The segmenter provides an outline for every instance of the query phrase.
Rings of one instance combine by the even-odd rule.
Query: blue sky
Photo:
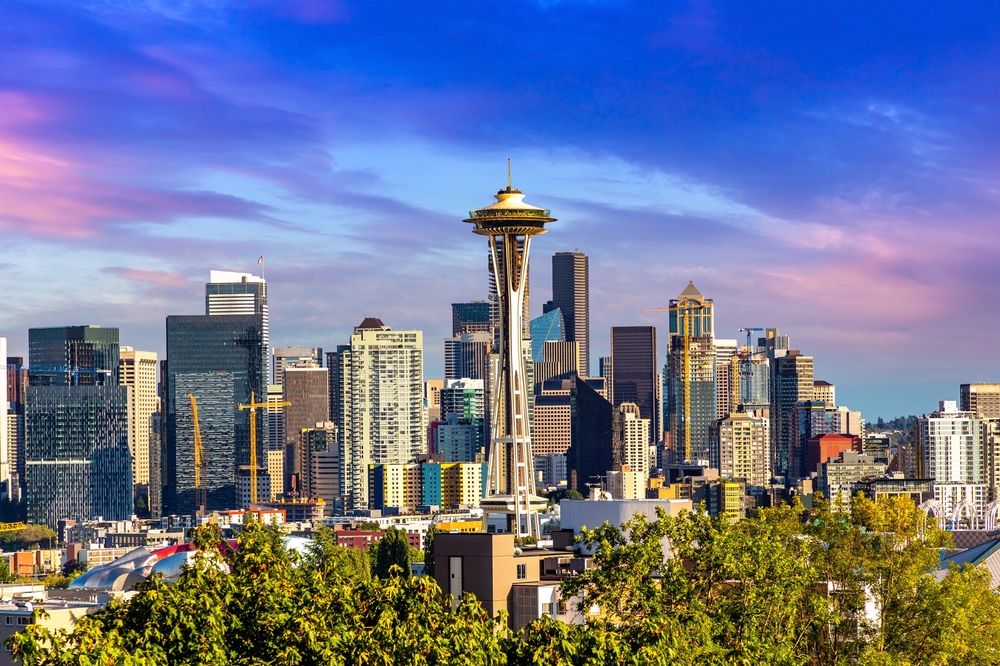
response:
[[[928,411],[968,381],[1000,381],[997,235],[1000,9],[990,3],[436,3],[287,2],[3,3],[0,10],[0,328],[13,353],[25,353],[27,327],[88,323],[121,327],[123,344],[164,352],[164,316],[202,312],[204,283],[211,268],[250,270],[263,253],[271,291],[272,343],[336,346],[365,315],[378,315],[392,327],[424,330],[428,376],[440,376],[451,302],[486,296],[485,245],[460,220],[505,184],[505,158],[512,157],[515,185],[560,220],[532,246],[533,315],[550,296],[550,254],[577,248],[591,256],[593,357],[606,354],[609,326],[665,322],[640,309],[664,305],[691,280],[716,303],[718,336],[736,338],[740,326],[777,326],[816,361],[817,376],[837,384],[839,401],[873,418]]]

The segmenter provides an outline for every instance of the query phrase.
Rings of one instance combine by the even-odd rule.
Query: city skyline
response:
[[[558,16],[543,5],[438,9],[403,4],[392,14],[378,6],[296,3],[262,8],[258,19],[205,7],[174,10],[66,7],[56,16],[32,6],[8,5],[10,36],[0,47],[3,60],[20,64],[0,75],[2,165],[0,227],[6,251],[0,259],[0,329],[12,356],[25,356],[29,327],[93,324],[120,327],[123,343],[164,355],[166,314],[198,314],[207,270],[253,271],[261,254],[270,287],[271,346],[339,344],[365,315],[377,315],[402,330],[422,330],[428,341],[448,338],[451,303],[483,299],[488,289],[480,245],[459,230],[456,219],[503,183],[503,160],[513,156],[514,179],[539,205],[560,209],[561,223],[535,247],[533,318],[550,296],[549,256],[578,248],[590,257],[591,358],[607,355],[611,326],[657,325],[662,364],[664,322],[639,310],[664,306],[691,279],[718,305],[716,336],[737,339],[739,327],[778,327],[816,361],[815,376],[836,384],[839,398],[871,419],[931,412],[940,399],[957,399],[958,384],[995,381],[1000,369],[990,333],[996,326],[991,140],[994,131],[991,75],[999,46],[994,6],[970,3],[959,17],[940,4],[901,21],[893,6],[767,6],[561,7]],[[470,40],[498,41],[505,20],[525,28],[507,50],[472,48]],[[569,31],[578,42],[551,41],[551,57],[537,58],[532,41]],[[440,345],[426,345],[427,377],[443,377]],[[937,321],[966,321],[941,345]],[[609,24],[622,39],[602,39]]]

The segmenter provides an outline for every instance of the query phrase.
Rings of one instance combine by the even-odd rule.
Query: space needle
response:
[[[496,203],[471,212],[465,222],[474,224],[474,233],[488,237],[492,267],[495,278],[499,312],[499,365],[492,402],[492,414],[487,493],[482,503],[485,524],[491,514],[507,515],[507,530],[519,537],[529,536],[540,537],[538,512],[546,506],[546,500],[535,495],[534,472],[528,406],[528,393],[533,388],[528,384],[524,357],[522,353],[523,309],[527,287],[530,238],[546,231],[544,224],[555,221],[549,211],[524,203],[524,193],[512,187],[508,159],[508,186],[495,195]]]

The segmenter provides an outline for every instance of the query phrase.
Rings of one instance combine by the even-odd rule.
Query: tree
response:
[[[545,495],[549,505],[558,504],[564,499],[576,500],[580,500],[584,499],[584,496],[576,490],[571,488],[561,488]]]
[[[0,533],[0,546],[6,552],[33,549],[43,546],[47,547],[55,543],[56,533],[45,525],[28,525],[20,530]]]
[[[398,575],[406,578],[410,577],[411,571],[410,567],[411,563],[410,546],[406,532],[391,526],[373,548],[373,575],[381,579],[386,579],[392,576]],[[391,567],[398,566],[401,570],[395,573]]]

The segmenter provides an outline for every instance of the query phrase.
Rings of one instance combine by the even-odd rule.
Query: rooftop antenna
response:
[[[508,170],[507,168],[508,174],[508,186],[507,190],[510,191],[512,190],[511,167],[510,161],[511,163],[510,157],[508,157],[507,164]]]

